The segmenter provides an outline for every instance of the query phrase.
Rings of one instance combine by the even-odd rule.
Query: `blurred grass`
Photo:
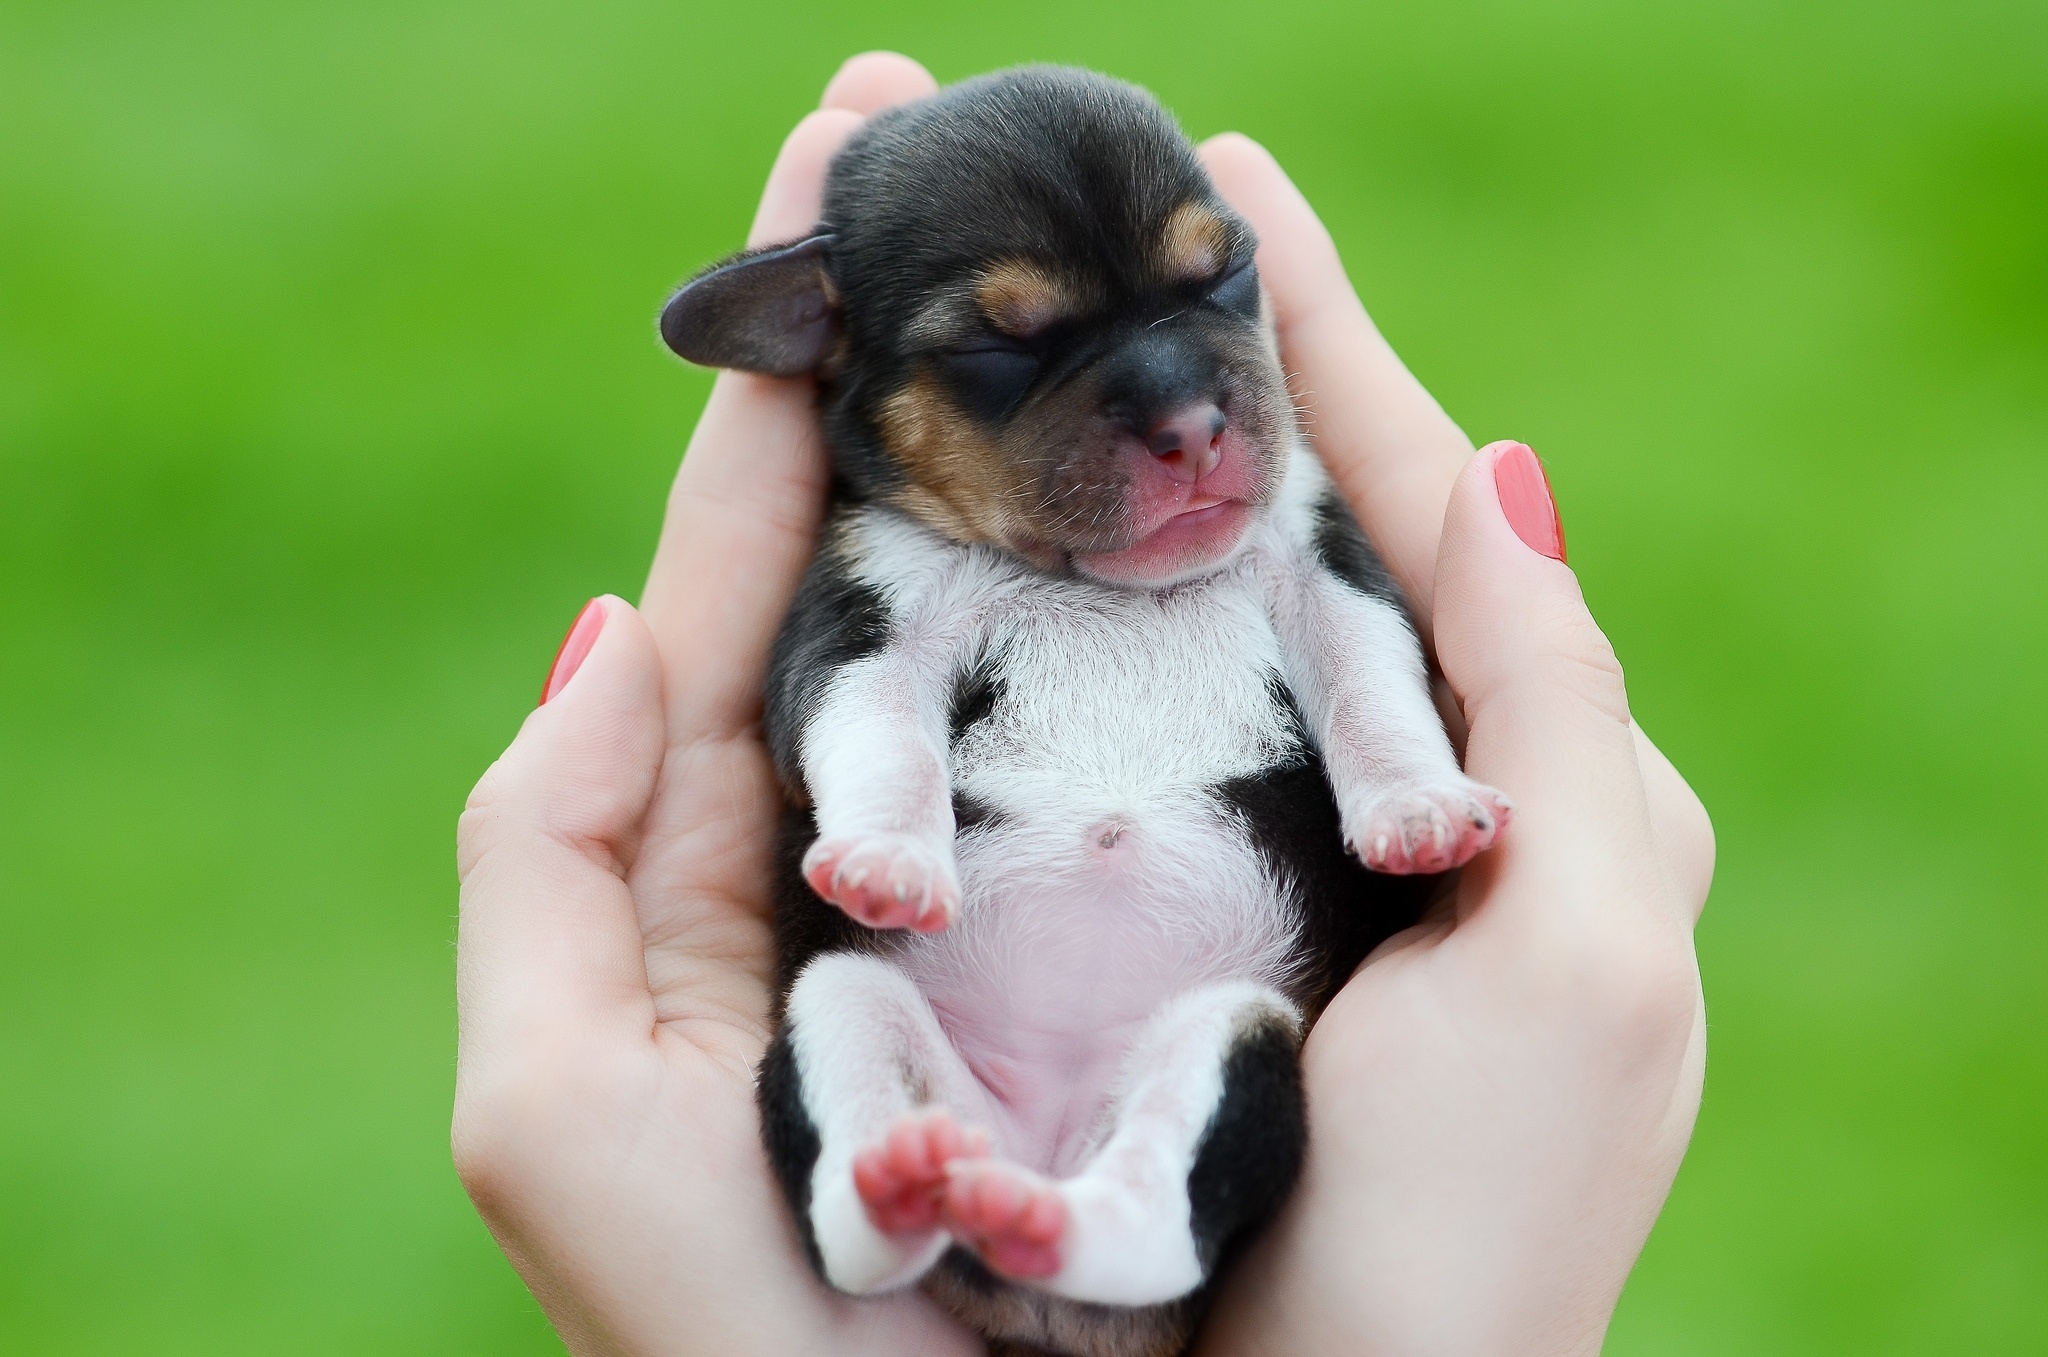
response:
[[[1150,84],[1201,134],[1236,126],[1266,140],[1321,208],[1382,326],[1475,438],[1529,438],[1553,465],[1581,577],[1629,668],[1636,708],[1716,814],[1722,869],[1700,939],[1714,1028],[1708,1099],[1692,1155],[1615,1323],[1615,1354],[2048,1352],[2048,940],[2038,827],[2048,796],[2048,9],[2032,3],[1351,6],[1329,3],[715,8],[645,3],[0,3],[0,1072],[0,1347],[39,1354],[559,1351],[447,1169],[454,815],[469,784],[516,727],[566,621],[593,591],[638,592],[667,482],[707,385],[654,344],[650,318],[675,278],[738,243],[772,150],[846,52],[893,45],[950,79],[1028,58],[1083,62]]]

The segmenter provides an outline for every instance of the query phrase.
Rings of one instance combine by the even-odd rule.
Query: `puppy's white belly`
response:
[[[900,962],[928,997],[952,1041],[987,1090],[1002,1148],[1020,1161],[1056,1175],[1073,1172],[1093,1148],[1137,1027],[1171,997],[1201,983],[1244,977],[1284,987],[1296,952],[1294,914],[1239,826],[1206,793],[1191,790],[1134,797],[1074,797],[1061,813],[1003,820],[962,836],[957,845],[964,898],[960,921],[941,935],[903,938]]]

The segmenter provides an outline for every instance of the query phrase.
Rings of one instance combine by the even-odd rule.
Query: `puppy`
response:
[[[1003,1351],[1158,1357],[1185,1349],[1218,1265],[1279,1207],[1299,1171],[1307,1132],[1298,1050],[1304,1027],[1376,942],[1416,919],[1429,880],[1491,845],[1510,815],[1505,797],[1464,777],[1431,703],[1421,648],[1398,591],[1298,431],[1245,224],[1221,201],[1174,121],[1142,90],[1077,70],[1032,67],[970,81],[872,119],[830,165],[822,222],[809,239],[739,255],[695,278],[663,310],[663,339],[692,362],[787,376],[814,374],[835,475],[829,523],[775,648],[765,727],[790,799],[780,869],[777,1025],[757,1082],[766,1147],[813,1264],[834,1288],[863,1296],[919,1283]]]

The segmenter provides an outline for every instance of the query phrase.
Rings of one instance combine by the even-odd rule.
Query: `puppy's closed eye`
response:
[[[1021,401],[1038,375],[1042,363],[1038,355],[1024,344],[990,337],[946,350],[937,355],[940,367],[948,374],[965,407],[977,417],[991,421],[1001,419]]]
[[[1231,313],[1256,321],[1260,310],[1260,287],[1256,268],[1250,259],[1246,258],[1226,268],[1209,287],[1205,300]]]

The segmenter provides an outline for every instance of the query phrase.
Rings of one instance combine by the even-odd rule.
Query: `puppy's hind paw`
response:
[[[939,1227],[942,1203],[949,1184],[948,1169],[953,1164],[987,1155],[989,1142],[983,1133],[962,1128],[945,1109],[929,1108],[903,1116],[892,1126],[883,1143],[858,1153],[853,1164],[854,1187],[872,1224],[886,1234],[899,1235],[927,1232]]]
[[[1067,1205],[1054,1182],[1017,1165],[990,1159],[957,1162],[951,1170],[939,1218],[955,1240],[972,1250],[994,1273],[1014,1279],[1042,1279],[1058,1272],[1062,1264],[1060,1246],[1071,1220]]]
[[[871,928],[939,932],[951,925],[959,910],[959,890],[952,863],[925,843],[908,835],[878,834],[868,836],[821,838],[807,851],[801,868],[807,881],[820,896]]]
[[[1424,874],[1446,871],[1464,864],[1498,840],[1512,818],[1512,803],[1501,792],[1457,774],[1442,778],[1398,784],[1344,817],[1347,845],[1369,869],[1392,874]]]

